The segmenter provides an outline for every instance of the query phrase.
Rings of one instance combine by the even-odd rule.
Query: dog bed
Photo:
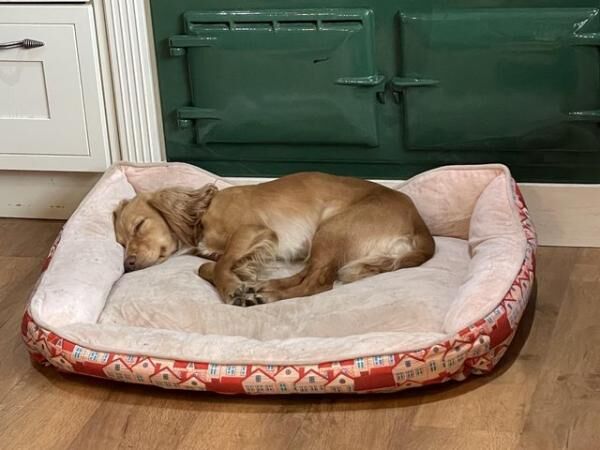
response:
[[[233,393],[264,394],[394,391],[453,380],[463,380],[470,374],[486,374],[497,364],[512,340],[530,294],[534,275],[535,233],[522,197],[507,168],[500,165],[446,167],[426,172],[395,187],[411,197],[436,239],[436,255],[422,266],[375,276],[313,296],[246,308],[223,304],[213,288],[195,274],[203,260],[193,256],[175,256],[162,264],[129,274],[123,274],[123,249],[115,240],[111,214],[121,199],[131,198],[138,192],[176,185],[194,187],[215,182],[220,189],[229,186],[227,181],[193,166],[174,163],[154,165],[117,164],[108,170],[65,225],[48,258],[21,324],[25,343],[35,360],[53,365],[63,371],[161,387]],[[282,265],[271,269],[277,274],[291,273],[299,267]]]

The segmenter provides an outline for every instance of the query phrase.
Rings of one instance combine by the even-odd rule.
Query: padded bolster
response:
[[[433,235],[468,239],[471,214],[476,203],[483,190],[495,177],[502,173],[502,169],[491,169],[471,168],[460,166],[455,169],[446,167],[441,170],[434,170],[417,176],[399,187],[400,191],[410,196]]]
[[[523,263],[526,245],[526,237],[522,229],[512,197],[511,179],[503,173],[491,181],[481,194],[474,208],[470,222],[469,243],[471,258],[467,279],[462,284],[446,316],[443,329],[447,333],[455,333],[492,311],[499,299],[504,297],[509,290]],[[522,258],[514,258],[517,254],[522,254]]]
[[[96,323],[104,307],[106,299],[113,285],[123,275],[123,249],[116,241],[112,219],[112,212],[122,199],[135,197],[135,193],[124,174],[118,167],[112,167],[90,192],[65,226],[61,235],[61,243],[58,247],[48,269],[41,278],[39,286],[31,300],[31,309],[35,319],[41,325],[49,323],[56,327],[74,323]],[[82,308],[81,299],[85,299],[86,305]]]

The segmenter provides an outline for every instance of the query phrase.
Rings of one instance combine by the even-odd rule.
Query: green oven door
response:
[[[179,127],[194,127],[196,144],[215,143],[356,144],[376,146],[378,142],[375,88],[383,82],[383,76],[378,73],[374,62],[373,25],[372,12],[368,9],[299,9],[255,11],[188,11],[183,15],[184,33],[169,38],[170,55],[186,59],[190,83],[189,103],[177,110]]]
[[[403,124],[406,148],[412,150],[428,150],[439,149],[451,151],[476,150],[547,151],[551,149],[598,150],[598,123],[600,119],[600,68],[597,46],[600,42],[598,10],[594,8],[516,8],[510,9],[483,8],[460,10],[398,13],[403,75],[393,80],[393,88],[401,93],[404,112]],[[409,83],[424,79],[425,83],[415,87]]]

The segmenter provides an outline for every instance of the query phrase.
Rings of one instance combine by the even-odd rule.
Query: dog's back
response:
[[[304,172],[290,175],[271,181],[259,184],[230,187],[218,192],[213,199],[210,207],[202,220],[205,232],[203,243],[209,249],[222,249],[228,237],[243,225],[265,226],[276,232],[279,242],[278,257],[290,260],[304,258],[317,228],[324,222],[368,197],[372,202],[379,203],[384,200],[395,200],[398,208],[411,210],[414,208],[409,198],[403,194],[375,183],[356,178],[336,176],[317,172]],[[402,221],[397,224],[401,233],[410,232]],[[385,209],[386,205],[379,205]]]

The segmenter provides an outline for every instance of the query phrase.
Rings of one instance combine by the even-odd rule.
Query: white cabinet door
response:
[[[54,170],[67,171],[99,171],[105,169],[110,162],[105,115],[94,27],[92,6],[87,5],[0,5],[0,44],[25,39],[31,39],[42,42],[43,46],[32,48],[0,48],[0,169]]]

